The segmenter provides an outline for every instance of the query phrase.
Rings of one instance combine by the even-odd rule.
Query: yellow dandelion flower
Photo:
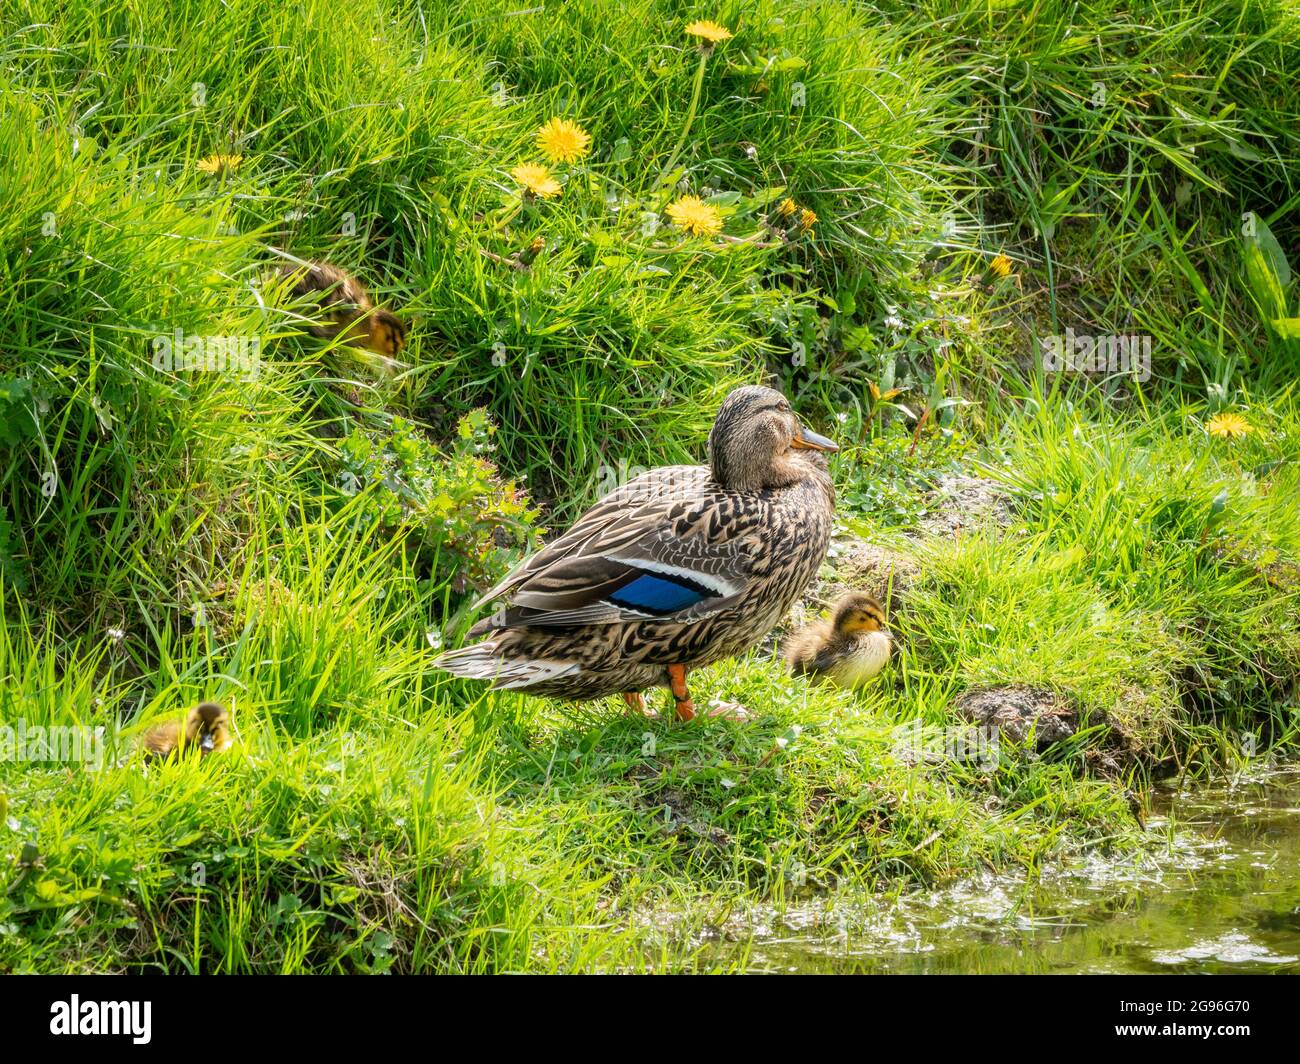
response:
[[[989,269],[996,275],[1001,278],[1005,278],[1009,277],[1012,271],[1012,262],[1010,258],[1004,254],[999,254],[989,263]]]
[[[511,174],[527,193],[546,199],[560,195],[562,188],[558,181],[552,176],[549,168],[543,165],[526,163],[518,165],[511,170]]]
[[[722,218],[717,208],[694,196],[683,196],[667,207],[666,212],[673,222],[688,233],[695,235],[715,235],[722,230]]]
[[[800,228],[811,233],[813,227],[818,220],[815,212],[808,208],[802,208],[800,212],[799,222]]]
[[[571,163],[586,156],[590,149],[590,136],[581,126],[564,118],[554,117],[537,130],[537,146],[552,163]]]
[[[798,209],[797,205],[791,198],[784,198],[778,206],[778,212],[781,217],[789,217],[795,214]]]
[[[223,172],[229,173],[237,171],[243,159],[242,155],[235,155],[217,154],[200,160],[196,165],[198,170],[203,173],[212,174]]]
[[[1206,428],[1210,435],[1218,437],[1231,439],[1245,436],[1254,431],[1254,427],[1241,415],[1233,412],[1225,412],[1214,415],[1207,423]]]
[[[686,33],[714,44],[730,39],[733,35],[729,29],[719,24],[709,20],[697,20],[689,24],[686,28]]]

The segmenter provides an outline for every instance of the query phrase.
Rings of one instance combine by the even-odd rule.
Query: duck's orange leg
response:
[[[670,683],[670,689],[675,700],[677,716],[682,721],[691,721],[695,716],[695,709],[686,686],[686,667],[682,665],[668,665],[667,670]]]
[[[647,717],[657,717],[658,713],[653,709],[647,706],[644,696],[639,692],[623,692],[622,697],[629,710]]]

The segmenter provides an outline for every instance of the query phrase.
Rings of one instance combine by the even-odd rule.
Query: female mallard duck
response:
[[[346,271],[322,262],[296,261],[279,264],[280,276],[292,282],[289,293],[296,302],[308,302],[321,312],[321,320],[307,329],[312,335],[326,340],[340,337],[349,345],[368,348],[375,353],[390,359],[399,354],[405,343],[405,328],[400,318],[384,308],[376,308],[364,286]]]
[[[860,592],[848,592],[836,601],[830,621],[820,621],[801,630],[791,637],[786,648],[786,659],[794,675],[824,676],[842,687],[858,687],[874,677],[884,666],[891,654],[892,639],[885,627],[885,616],[881,605],[873,596]]]
[[[696,715],[686,684],[686,672],[741,653],[769,632],[816,574],[829,546],[835,493],[822,452],[838,450],[833,442],[804,428],[780,392],[750,385],[731,391],[721,406],[708,440],[709,465],[664,467],[647,472],[605,496],[559,538],[517,567],[480,600],[504,599],[503,605],[471,629],[471,635],[492,633],[488,639],[442,655],[435,664],[460,677],[491,680],[495,687],[578,700],[622,693],[629,707],[644,710],[642,688],[667,685],[682,721]]]
[[[232,742],[229,730],[229,715],[222,705],[212,702],[203,702],[188,711],[183,722],[174,720],[154,727],[145,734],[143,742],[147,755],[153,758],[165,758],[178,750],[183,753],[197,748],[203,756],[227,750]]]

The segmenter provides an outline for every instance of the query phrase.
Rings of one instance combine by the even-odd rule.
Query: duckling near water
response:
[[[863,685],[881,670],[891,655],[892,639],[885,627],[885,616],[881,605],[873,596],[860,592],[849,592],[836,601],[830,621],[820,621],[796,632],[786,645],[786,660],[794,675],[824,676],[840,686],[852,688]]]
[[[354,277],[342,269],[320,262],[283,262],[278,268],[280,276],[294,280],[289,294],[297,302],[307,301],[319,307],[322,313],[320,322],[309,327],[308,331],[314,336],[325,339],[340,337],[351,346],[366,348],[386,358],[394,358],[405,346],[406,331],[402,320],[386,309],[375,307],[365,287]]]
[[[183,722],[169,721],[150,729],[142,740],[149,758],[166,758],[178,750],[183,754],[197,747],[202,756],[227,750],[232,744],[229,728],[230,722],[228,713],[224,707],[215,702],[203,702],[189,710]]]

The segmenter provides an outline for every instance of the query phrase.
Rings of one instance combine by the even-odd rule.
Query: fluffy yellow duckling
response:
[[[232,745],[229,714],[222,705],[212,702],[203,702],[189,710],[183,721],[169,721],[154,727],[145,734],[142,741],[149,758],[166,758],[178,751],[183,754],[197,747],[202,756],[227,750]]]
[[[819,621],[793,634],[787,642],[785,656],[793,674],[826,677],[840,686],[852,688],[863,685],[881,670],[891,656],[892,638],[886,628],[883,608],[875,598],[863,592],[847,592],[836,601],[830,621]]]
[[[402,320],[386,309],[375,307],[365,287],[352,275],[341,269],[322,262],[309,261],[304,263],[286,262],[279,265],[279,274],[294,281],[289,293],[296,302],[306,301],[319,307],[322,313],[321,323],[309,327],[308,331],[314,336],[325,339],[340,337],[350,346],[366,348],[387,359],[395,358],[405,345],[406,331]]]

